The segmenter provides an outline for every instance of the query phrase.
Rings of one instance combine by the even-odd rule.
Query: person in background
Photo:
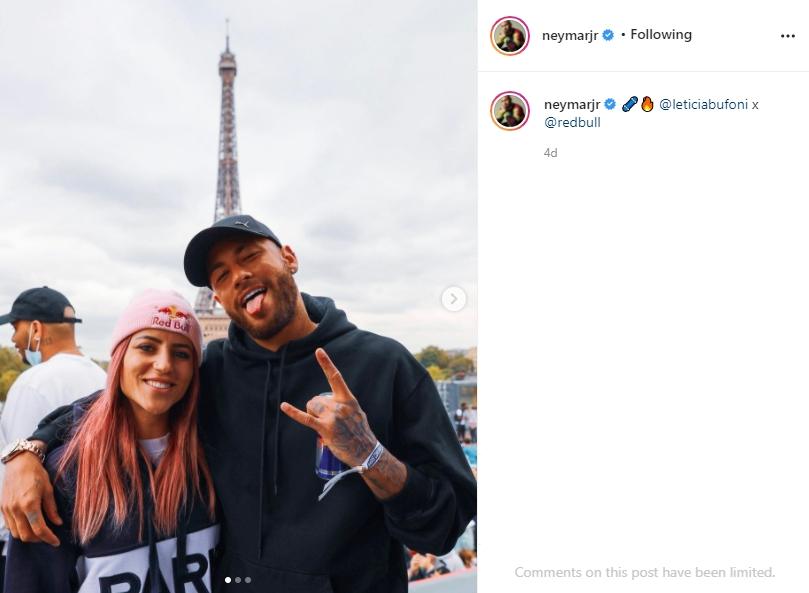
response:
[[[469,431],[471,442],[475,444],[477,443],[477,406],[473,404],[468,412],[467,420],[467,424]]]
[[[4,462],[27,450],[40,454],[33,445],[24,441],[36,427],[39,420],[55,408],[95,392],[103,387],[106,375],[100,367],[82,354],[76,343],[75,325],[82,322],[76,316],[74,308],[62,293],[47,287],[27,289],[16,298],[8,314],[0,316],[0,325],[10,323],[13,327],[12,342],[22,358],[30,367],[19,376],[9,390],[0,421],[0,455]],[[0,516],[0,545],[2,552],[0,559],[0,592],[2,585],[9,530]],[[3,479],[5,465],[0,463],[0,486]]]
[[[189,584],[197,591],[211,591],[211,558],[218,542],[219,527],[214,520],[215,499],[210,474],[197,433],[197,402],[199,397],[202,332],[191,307],[177,292],[148,290],[131,302],[114,328],[108,378],[103,390],[74,404],[70,440],[47,454],[46,465],[55,488],[58,513],[66,521],[53,527],[62,544],[57,547],[43,543],[27,543],[11,539],[5,583],[8,591],[16,593],[69,593],[97,591],[166,591],[164,583],[173,583],[173,591],[186,591]]]
[[[462,402],[459,409],[456,410],[454,418],[456,430],[459,442],[463,442],[466,434],[466,416],[467,406],[466,402]]]
[[[465,455],[471,467],[476,467],[477,463],[477,447],[472,442],[471,437],[467,435],[464,438],[462,448]]]
[[[431,554],[425,554],[415,553],[411,558],[407,577],[410,582],[429,578],[437,574],[435,563],[436,557]]]
[[[464,565],[464,567],[468,569],[474,567],[476,564],[476,555],[474,551],[470,549],[463,549],[458,552],[458,554]]]

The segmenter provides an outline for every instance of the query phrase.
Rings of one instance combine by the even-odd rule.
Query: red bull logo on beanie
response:
[[[173,305],[171,306],[157,308],[157,311],[152,320],[152,326],[158,328],[164,328],[185,333],[189,333],[190,327],[189,319],[191,314],[178,309]]]
[[[163,291],[150,289],[145,291],[131,302],[119,318],[113,332],[112,347],[113,351],[121,341],[139,331],[148,328],[169,331],[183,335],[190,340],[197,355],[197,361],[201,363],[202,353],[202,332],[191,305],[180,295],[173,291]]]

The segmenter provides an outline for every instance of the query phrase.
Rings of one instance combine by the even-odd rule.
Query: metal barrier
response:
[[[409,584],[409,591],[413,593],[476,593],[476,568],[472,568],[465,570],[451,573],[428,579],[413,582]]]

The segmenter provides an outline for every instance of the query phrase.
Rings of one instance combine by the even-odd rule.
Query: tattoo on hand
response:
[[[364,414],[360,409],[352,410],[345,416],[336,414],[330,446],[336,448],[355,460],[357,464],[362,463],[373,448],[376,440],[371,432]]]

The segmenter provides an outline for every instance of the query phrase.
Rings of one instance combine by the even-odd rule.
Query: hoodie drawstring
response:
[[[154,532],[153,517],[153,504],[150,493],[147,502],[147,510],[146,517],[149,554],[148,567],[149,593],[161,593],[160,582],[160,576],[158,555]]]
[[[262,420],[262,433],[260,462],[258,512],[259,521],[258,528],[258,544],[257,549],[258,553],[257,558],[260,559],[262,554],[263,524],[263,518],[264,480],[265,470],[264,466],[266,439],[266,424],[268,400],[268,391],[272,365],[268,361],[264,389],[264,396]]]
[[[264,491],[265,464],[264,464],[267,434],[267,409],[270,400],[269,387],[272,365],[268,361],[264,390],[264,401],[262,427],[261,458],[260,467],[259,496],[258,554],[257,558],[261,559],[263,548]],[[280,438],[280,405],[282,401],[282,395],[281,388],[287,348],[285,344],[280,351],[280,361],[277,385],[274,391],[278,396],[274,399],[275,411],[274,416],[275,420],[273,454],[272,480],[273,496],[277,496],[278,490],[278,473]]]
[[[278,397],[276,398],[275,413],[275,438],[273,458],[273,491],[275,496],[277,496],[278,490],[278,476],[280,437],[280,405],[282,402],[282,382],[285,363],[285,359],[287,350],[285,345],[281,351],[279,374],[277,385],[277,389]]]

